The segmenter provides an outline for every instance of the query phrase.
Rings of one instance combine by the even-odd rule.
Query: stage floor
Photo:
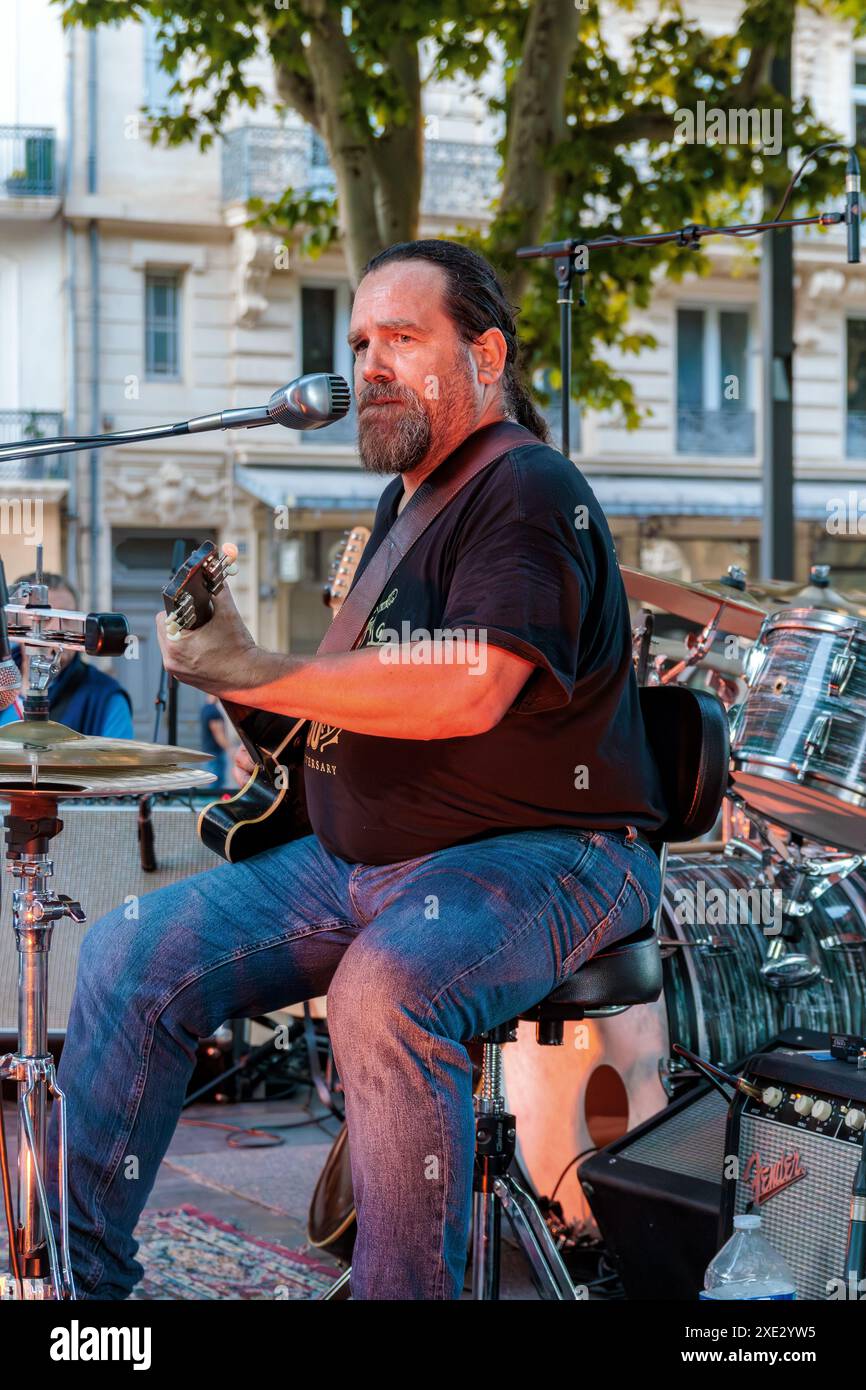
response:
[[[339,1125],[317,1107],[312,1112],[304,1107],[305,1092],[298,1092],[298,1099],[229,1105],[198,1104],[185,1111],[160,1169],[137,1232],[147,1273],[144,1285],[132,1298],[266,1298],[270,1297],[313,1298],[327,1285],[329,1272],[340,1273],[336,1262],[307,1245],[306,1222],[310,1199]],[[310,1288],[306,1288],[302,1270],[298,1286],[275,1296],[267,1285],[281,1275],[263,1272],[254,1291],[239,1292],[242,1283],[235,1287],[231,1238],[227,1251],[223,1227],[231,1227],[255,1241],[263,1251],[286,1250],[311,1263]],[[173,1223],[170,1219],[160,1239],[154,1240],[169,1213],[189,1222],[190,1208],[196,1213],[194,1238],[203,1257],[194,1259],[197,1277],[191,1280],[182,1267],[165,1275],[166,1254],[171,1248]],[[519,1254],[506,1243],[503,1253],[502,1299],[535,1301],[537,1297]],[[243,1149],[227,1146],[227,1131],[201,1123],[277,1129],[284,1141],[282,1145]],[[12,1105],[6,1104],[7,1138],[14,1163],[15,1141]],[[255,1270],[261,1262],[255,1248],[247,1252],[248,1268]],[[211,1250],[218,1270],[208,1269]],[[321,1117],[319,1123],[309,1123],[312,1116]]]

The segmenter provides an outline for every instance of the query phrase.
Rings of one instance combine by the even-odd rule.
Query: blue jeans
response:
[[[197,1042],[229,1018],[252,1016],[327,993],[329,1030],[345,1095],[358,1223],[351,1284],[356,1299],[458,1299],[462,1288],[469,1231],[474,1140],[471,1066],[464,1041],[532,1006],[599,949],[633,932],[650,919],[661,887],[657,859],[645,841],[626,834],[535,829],[505,834],[388,866],[350,865],[330,854],[313,835],[236,865],[226,864],[141,898],[137,919],[119,908],[96,923],[86,935],[58,1078],[69,1102],[71,1256],[81,1297],[124,1299],[141,1276],[133,1232],[175,1129],[195,1061]]]

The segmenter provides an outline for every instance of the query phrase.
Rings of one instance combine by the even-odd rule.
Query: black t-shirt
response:
[[[464,487],[427,529],[392,575],[359,645],[430,638],[444,631],[467,633],[465,658],[478,666],[484,661],[484,643],[518,654],[536,666],[515,702],[493,729],[476,736],[414,741],[373,736],[313,723],[305,754],[305,784],[310,822],[326,848],[350,862],[385,864],[412,858],[473,838],[522,829],[548,827],[656,829],[664,819],[660,778],[644,733],[633,666],[629,612],[613,543],[603,512],[580,471],[560,453],[541,442],[509,452]],[[403,482],[397,477],[385,488],[358,575],[396,518]]]

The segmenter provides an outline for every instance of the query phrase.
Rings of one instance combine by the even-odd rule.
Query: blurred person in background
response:
[[[133,739],[132,705],[130,697],[117,680],[96,666],[85,662],[78,651],[63,651],[59,670],[49,687],[50,718],[82,734],[125,739]],[[79,599],[75,587],[63,575],[45,572],[41,581],[48,585],[50,605],[56,609],[79,610]],[[22,706],[20,698],[0,714],[0,726],[21,719]],[[22,671],[24,682],[23,694],[27,690],[29,657],[16,645],[14,655]],[[19,576],[12,590],[22,583],[36,583],[36,573]]]
[[[221,790],[226,786],[228,767],[228,754],[232,744],[228,724],[221,705],[218,701],[205,703],[200,709],[200,744],[202,751],[210,755],[211,760],[202,770],[212,773],[217,777],[216,789]]]

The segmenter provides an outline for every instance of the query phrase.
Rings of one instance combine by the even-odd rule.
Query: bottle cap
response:
[[[759,1229],[761,1224],[761,1216],[758,1214],[742,1214],[734,1217],[733,1222],[734,1228],[738,1230],[752,1230]]]

